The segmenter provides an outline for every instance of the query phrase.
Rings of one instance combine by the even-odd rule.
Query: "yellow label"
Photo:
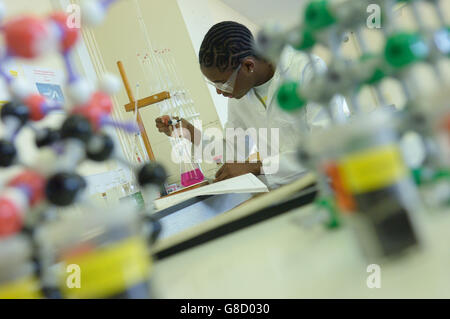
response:
[[[41,294],[38,280],[34,276],[29,276],[5,285],[0,285],[0,299],[38,299],[42,298],[42,294]]]
[[[150,257],[145,242],[139,238],[131,238],[114,245],[86,253],[80,256],[70,257],[64,261],[66,266],[73,265],[77,265],[79,270],[79,288],[75,286],[77,273],[75,271],[67,273],[62,277],[61,284],[61,291],[65,297],[82,299],[93,298],[102,298],[118,294],[135,285],[147,281],[149,277],[151,265]]]
[[[18,72],[13,70],[11,70],[9,71],[12,76],[17,77],[18,77]]]
[[[393,145],[388,145],[377,148],[352,154],[341,159],[340,164],[340,171],[345,188],[354,193],[362,193],[376,190],[392,184],[406,175],[406,170],[400,153],[397,147]]]

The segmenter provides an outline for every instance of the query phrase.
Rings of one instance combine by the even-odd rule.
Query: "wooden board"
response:
[[[157,103],[170,98],[170,93],[166,91],[163,91],[163,92],[138,100],[138,106],[137,104],[138,109],[144,107]],[[126,112],[130,112],[134,111],[136,106],[134,101],[131,102],[125,105]]]

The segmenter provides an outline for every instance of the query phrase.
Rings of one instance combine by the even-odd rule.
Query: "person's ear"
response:
[[[255,64],[256,64],[254,59],[250,57],[248,57],[244,59],[243,64],[244,70],[245,70],[249,73],[253,73],[255,68]]]

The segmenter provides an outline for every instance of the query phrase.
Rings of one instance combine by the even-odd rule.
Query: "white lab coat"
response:
[[[286,79],[298,81],[302,86],[310,80],[313,74],[313,68],[306,55],[291,48],[285,48],[268,90],[268,95],[265,108],[252,89],[242,99],[230,99],[228,106],[228,119],[224,129],[231,128],[241,128],[245,130],[249,128],[267,128],[269,132],[271,128],[279,128],[279,145],[273,144],[269,134],[265,140],[263,136],[257,135],[258,141],[252,141],[258,145],[259,141],[266,140],[268,147],[267,156],[263,157],[260,151],[263,167],[277,161],[279,168],[277,172],[266,173],[263,168],[263,174],[259,177],[271,190],[293,181],[305,173],[306,169],[299,164],[297,156],[297,151],[301,136],[305,136],[312,130],[319,129],[329,124],[329,119],[325,110],[315,103],[308,103],[307,106],[294,114],[287,113],[278,106],[276,95],[279,87]],[[332,112],[342,112],[345,102],[342,97],[336,97],[333,101]],[[326,71],[326,65],[319,57],[313,57],[317,68],[321,72]],[[211,141],[209,137],[204,136],[203,145]],[[276,150],[278,155],[271,156]]]

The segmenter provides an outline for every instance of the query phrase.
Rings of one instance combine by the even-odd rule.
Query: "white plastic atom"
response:
[[[80,105],[84,104],[88,102],[94,90],[87,80],[83,78],[79,78],[74,82],[67,86],[67,93],[72,102],[76,105]]]
[[[99,82],[99,89],[104,92],[110,95],[113,95],[117,93],[121,88],[121,83],[118,77],[110,73],[105,73],[101,78]]]
[[[97,26],[101,24],[105,18],[106,12],[105,8],[100,4],[102,3],[92,0],[84,0],[80,2],[81,8],[81,12],[82,22],[83,22],[90,26]]]

